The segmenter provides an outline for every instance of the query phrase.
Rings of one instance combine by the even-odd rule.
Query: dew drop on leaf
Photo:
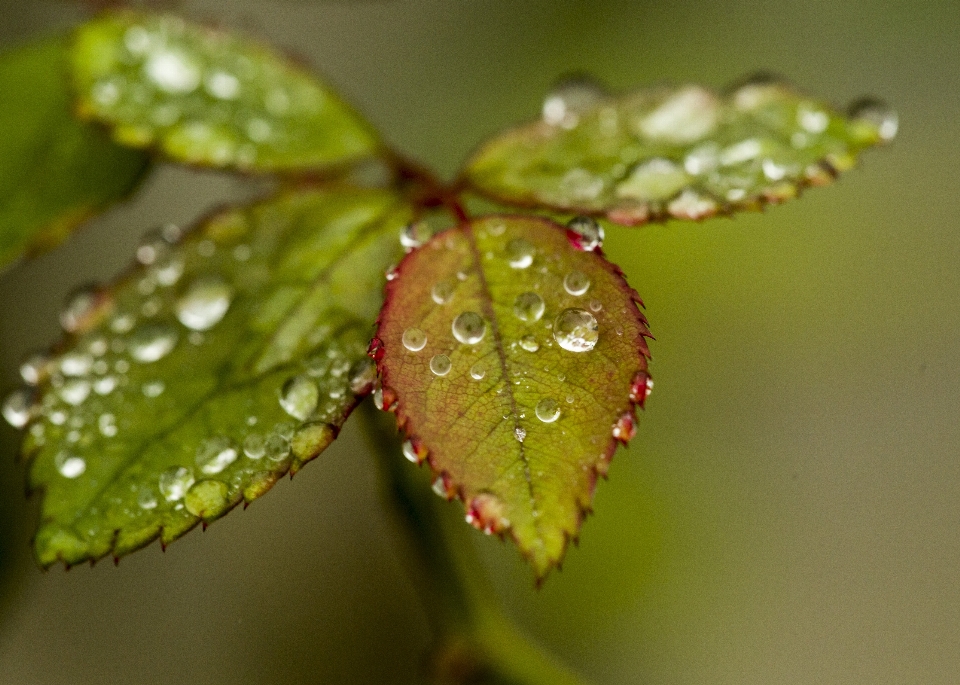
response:
[[[140,508],[148,511],[157,507],[158,501],[156,496],[151,488],[147,487],[142,487],[139,492],[137,499],[137,503]]]
[[[204,474],[213,475],[221,472],[234,462],[238,456],[238,452],[232,441],[224,436],[217,436],[205,440],[198,446],[195,459],[197,465]]]
[[[451,371],[451,361],[448,356],[441,354],[431,358],[430,363],[430,368],[433,374],[440,376],[445,376]]]
[[[78,289],[69,296],[63,309],[60,314],[60,323],[65,332],[72,333],[77,331],[88,324],[95,315],[106,295],[100,292],[93,286],[87,286]]]
[[[552,126],[559,126],[565,128],[573,128],[578,124],[580,115],[595,107],[608,96],[603,86],[593,79],[583,76],[577,76],[564,79],[551,89],[545,98],[542,108],[543,121]]]
[[[131,357],[135,360],[142,363],[151,363],[160,360],[173,350],[178,340],[178,335],[174,329],[162,324],[149,324],[141,327],[132,334],[128,344]]]
[[[447,303],[452,299],[455,287],[453,281],[444,279],[438,282],[434,285],[431,291],[431,297],[436,304],[442,305]]]
[[[93,364],[93,360],[91,356],[81,352],[74,351],[65,353],[59,360],[59,367],[62,374],[69,377],[76,377],[83,376],[89,373]]]
[[[279,402],[284,411],[292,417],[302,421],[306,420],[316,409],[319,401],[319,390],[316,384],[306,375],[298,375],[288,380],[283,386],[280,393]]]
[[[568,294],[575,296],[580,296],[586,293],[591,284],[590,279],[582,271],[572,271],[566,275],[563,282],[564,288]]]
[[[471,377],[475,380],[481,380],[486,376],[486,371],[484,367],[481,362],[476,362],[471,368],[469,372]]]
[[[148,78],[154,82],[158,88],[169,93],[178,94],[184,94],[192,92],[199,86],[201,79],[200,68],[189,58],[180,52],[169,50],[163,50],[150,55],[144,66],[144,71]]]
[[[526,437],[527,432],[524,428],[520,427],[516,427],[514,431],[515,438],[518,442],[523,443]]]
[[[537,403],[535,410],[536,416],[541,421],[545,423],[551,423],[557,420],[560,415],[560,407],[558,402],[551,398],[544,398]]]
[[[273,433],[266,439],[265,448],[265,454],[270,461],[278,462],[282,462],[289,456],[290,448],[290,443],[289,438],[277,433]]]
[[[405,440],[402,446],[402,453],[407,460],[415,464],[419,464],[421,460],[411,440]]]
[[[414,352],[418,352],[424,348],[427,342],[426,334],[420,328],[407,328],[402,335],[402,345],[408,350]]]
[[[159,491],[167,501],[174,502],[182,499],[195,480],[191,469],[181,466],[175,466],[169,468],[162,473],[159,478]]]
[[[431,235],[430,226],[425,222],[419,221],[415,221],[404,226],[400,233],[400,242],[402,246],[408,250],[419,248],[430,239]]]
[[[101,434],[105,437],[114,437],[118,431],[115,414],[110,413],[104,413],[98,417],[98,427]]]
[[[350,370],[349,379],[350,391],[357,395],[364,395],[369,393],[375,384],[377,377],[377,373],[375,363],[370,358],[360,359]]]
[[[253,460],[259,460],[265,455],[266,449],[266,438],[262,435],[258,433],[251,433],[244,439],[243,446],[243,451],[246,456]]]
[[[545,303],[540,295],[532,291],[528,291],[517,296],[514,303],[514,313],[520,320],[529,323],[533,323],[539,321],[545,310]]]
[[[881,100],[870,98],[864,98],[851,104],[849,108],[849,115],[855,122],[868,125],[875,128],[880,140],[886,142],[891,140],[896,136],[898,129],[898,115],[894,110]]]
[[[6,421],[13,427],[17,429],[23,428],[30,420],[35,412],[35,408],[33,400],[33,393],[27,389],[22,388],[13,391],[8,395],[4,401],[2,408],[2,414]]]
[[[533,263],[535,248],[530,242],[522,238],[515,238],[508,242],[506,249],[507,257],[509,265],[516,269],[525,269]]]
[[[531,335],[528,335],[521,338],[520,343],[521,348],[528,352],[536,352],[539,350],[540,346],[535,336]]]
[[[85,460],[68,451],[59,451],[55,458],[54,462],[58,472],[67,479],[74,479],[82,475],[86,470],[86,464]]]
[[[165,383],[160,380],[154,380],[143,384],[141,388],[143,395],[148,398],[155,398],[160,396],[165,391],[166,387]]]
[[[590,217],[584,216],[577,216],[570,220],[567,225],[570,232],[572,232],[575,246],[586,251],[593,251],[601,247],[604,239],[604,232],[602,227],[595,220]]]
[[[79,378],[75,378],[66,382],[58,390],[58,394],[64,402],[73,406],[78,406],[82,404],[90,394],[91,390],[91,385],[89,381]]]
[[[553,335],[558,344],[564,349],[573,352],[584,352],[592,350],[595,346],[599,338],[597,319],[590,312],[577,308],[571,308],[565,310],[558,315],[554,323]]]
[[[207,277],[198,279],[192,283],[186,292],[176,303],[176,315],[180,322],[189,329],[196,331],[205,331],[211,328],[221,321],[230,307],[233,292],[231,287],[222,279],[218,277]]]
[[[445,499],[449,499],[447,485],[443,476],[439,476],[433,481],[432,488],[433,492],[439,496]]]
[[[482,341],[486,332],[486,324],[482,317],[477,313],[468,311],[460,314],[455,318],[452,324],[452,332],[455,338],[463,344],[474,345]]]

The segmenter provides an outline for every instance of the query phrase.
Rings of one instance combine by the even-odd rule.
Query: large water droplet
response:
[[[579,271],[572,271],[565,276],[563,284],[567,293],[574,296],[580,296],[586,293],[590,287],[591,283],[590,279],[583,273]]]
[[[448,356],[441,354],[431,358],[430,363],[430,368],[433,373],[438,376],[445,376],[451,371],[451,361]]]
[[[455,288],[454,282],[450,280],[441,280],[434,285],[431,291],[431,297],[436,304],[445,304],[451,300],[453,296]]]
[[[547,94],[542,107],[542,115],[545,123],[566,128],[572,128],[576,126],[582,115],[595,107],[607,97],[607,91],[596,81],[586,76],[576,76],[567,78],[561,81]]]
[[[178,340],[178,335],[172,327],[161,324],[148,324],[142,326],[131,335],[129,342],[129,349],[131,357],[135,360],[142,363],[151,363],[160,360],[173,350]]]
[[[149,57],[144,66],[144,73],[161,89],[172,94],[184,94],[192,92],[199,86],[201,79],[201,72],[197,65],[185,54],[169,50],[165,50],[154,53]]]
[[[191,284],[187,291],[176,303],[176,313],[178,318],[183,325],[195,331],[204,331],[211,328],[221,321],[230,307],[233,290],[224,280],[218,277],[206,277],[198,279]]]
[[[22,388],[12,391],[3,402],[2,413],[6,421],[13,427],[19,429],[23,428],[31,419],[35,413],[36,409],[33,399],[33,394],[29,389]]]
[[[514,303],[514,313],[520,320],[529,323],[539,321],[543,314],[545,309],[545,305],[544,301],[540,295],[532,291],[528,291],[517,296]]]
[[[517,238],[509,241],[506,247],[507,258],[510,266],[516,269],[524,269],[528,267],[532,264],[535,253],[535,248],[531,243],[522,238]]]
[[[291,416],[301,421],[305,420],[316,410],[319,400],[319,390],[316,384],[306,375],[298,375],[288,380],[281,389],[279,400],[281,407]]]
[[[175,466],[169,468],[162,473],[159,478],[159,488],[160,492],[167,501],[172,502],[181,500],[195,481],[192,470],[186,467],[180,466]]]
[[[198,446],[195,459],[197,465],[204,474],[213,475],[221,472],[236,460],[238,456],[238,452],[232,441],[224,436],[216,436],[205,440]]]
[[[55,466],[58,472],[63,476],[70,479],[75,479],[84,473],[87,465],[84,459],[66,450],[59,452],[54,459]]]
[[[894,110],[881,100],[870,98],[864,98],[851,104],[849,108],[849,116],[857,123],[866,124],[875,128],[880,139],[885,142],[891,140],[896,136],[898,129],[898,115]]]
[[[464,344],[474,345],[479,343],[484,338],[486,331],[486,324],[482,317],[477,313],[468,311],[460,314],[455,318],[452,324],[452,332],[455,338],[460,342]]]
[[[544,398],[537,403],[535,410],[536,416],[541,421],[545,423],[551,423],[557,420],[560,415],[560,407],[558,402],[551,398]]]
[[[595,250],[601,247],[604,239],[604,231],[597,221],[588,216],[577,216],[570,220],[567,225],[569,230],[573,235],[575,246],[582,250],[591,251]]]
[[[417,352],[423,349],[427,342],[427,336],[420,328],[407,328],[402,335],[402,344],[408,351]]]
[[[564,349],[573,352],[584,352],[592,350],[595,346],[599,337],[597,319],[590,313],[580,308],[571,308],[565,310],[558,315],[554,323],[553,335],[558,344]]]
[[[521,338],[520,343],[521,348],[528,352],[535,352],[539,350],[540,345],[535,336],[531,335],[528,335]]]

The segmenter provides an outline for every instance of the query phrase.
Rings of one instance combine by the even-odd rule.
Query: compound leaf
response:
[[[0,55],[0,128],[5,133],[0,139],[0,269],[22,256],[36,253],[57,246],[81,221],[130,193],[147,169],[148,159],[142,153],[117,146],[101,131],[74,118],[71,112],[67,40],[55,37],[24,46]]]
[[[851,168],[861,149],[893,139],[897,129],[897,116],[880,102],[865,99],[851,105],[848,117],[768,77],[757,77],[722,94],[697,86],[649,89],[614,98],[589,81],[569,81],[546,99],[541,120],[502,134],[482,146],[465,168],[464,177],[474,188],[496,200],[519,205],[604,216],[617,223],[632,225],[671,218],[699,219],[793,199],[804,186],[828,184],[838,173]]]
[[[329,88],[305,70],[264,47],[236,35],[191,24],[177,16],[121,11],[105,14],[79,28],[73,54],[74,75],[79,94],[81,115],[108,124],[115,139],[125,145],[160,149],[173,160],[185,163],[258,172],[303,172],[338,167],[375,154],[380,146],[373,130]]]
[[[540,218],[488,216],[439,234],[401,262],[395,279],[388,282],[387,296],[371,353],[378,360],[383,386],[383,407],[395,412],[409,439],[403,450],[412,461],[427,460],[438,476],[434,490],[448,498],[459,496],[466,505],[468,521],[488,533],[509,534],[530,560],[539,579],[561,561],[569,538],[577,536],[585,510],[589,510],[597,474],[605,474],[618,439],[633,437],[634,406],[642,402],[648,391],[646,321],[638,309],[639,299],[616,268],[583,240],[583,236]]]
[[[14,392],[3,408],[9,421],[22,425],[32,419],[23,450],[32,460],[29,483],[44,490],[35,554],[44,567],[59,561],[70,564],[133,551],[160,537],[165,545],[197,525],[220,517],[238,503],[259,497],[286,472],[295,472],[333,440],[359,398],[373,389],[376,368],[365,353],[380,302],[385,270],[403,254],[397,235],[411,218],[407,203],[390,191],[342,189],[295,192],[246,209],[229,210],[214,216],[179,243],[172,228],[148,238],[137,252],[140,265],[109,289],[80,291],[63,313],[62,322],[71,334],[55,358],[30,360],[23,368],[24,378],[40,386]]]

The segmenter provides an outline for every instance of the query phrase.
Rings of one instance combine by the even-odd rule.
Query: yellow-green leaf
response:
[[[897,116],[879,101],[865,100],[852,104],[848,116],[773,79],[754,78],[722,94],[696,85],[644,90],[616,97],[585,81],[567,82],[545,100],[542,119],[503,134],[484,144],[466,166],[465,179],[476,189],[494,199],[512,204],[603,216],[618,223],[632,225],[671,218],[696,220],[792,199],[804,186],[828,184],[838,173],[851,169],[861,149],[893,139],[897,129]]]
[[[308,71],[263,46],[233,34],[194,25],[177,16],[123,11],[105,14],[79,28],[73,54],[74,75],[79,94],[81,115],[107,124],[116,140],[128,146],[159,149],[177,162],[261,172],[305,172],[341,166],[375,154],[380,147],[376,136],[370,127],[328,87]]]
[[[100,291],[80,291],[61,316],[70,334],[54,358],[33,360],[24,367],[24,378],[38,385],[15,392],[3,407],[12,424],[30,424],[23,452],[31,459],[30,484],[44,491],[35,551],[42,566],[123,555],[159,537],[165,545],[202,521],[215,520],[240,502],[258,498],[285,472],[293,473],[332,442],[358,398],[372,391],[376,369],[365,353],[381,298],[385,270],[403,253],[397,236],[412,214],[406,202],[391,191],[344,189],[296,192],[249,208],[220,212],[180,242],[170,227],[147,239],[137,252],[140,265],[120,281]]]
[[[31,255],[56,246],[83,220],[127,195],[142,177],[148,165],[145,154],[116,146],[103,131],[75,119],[71,111],[67,41],[60,37],[28,44],[0,56],[0,180],[0,269],[24,255]]]
[[[642,402],[648,391],[646,321],[638,309],[639,299],[618,270],[597,251],[582,250],[583,236],[539,218],[489,216],[442,233],[404,259],[389,285],[372,354],[378,359],[382,377],[384,407],[395,412],[409,439],[403,451],[413,461],[427,460],[438,475],[434,488],[445,497],[459,496],[465,502],[468,522],[489,533],[509,534],[531,562],[539,579],[562,560],[568,541],[578,534],[584,512],[589,510],[597,474],[605,474],[617,442],[633,436],[634,406]]]

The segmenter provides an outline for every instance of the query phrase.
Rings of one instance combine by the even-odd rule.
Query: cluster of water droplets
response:
[[[253,166],[261,159],[291,148],[297,119],[317,115],[326,104],[325,94],[305,77],[258,51],[252,51],[226,35],[213,36],[172,16],[155,16],[133,21],[118,19],[114,34],[101,33],[98,38],[113,43],[104,52],[117,55],[112,64],[90,66],[93,78],[86,97],[99,115],[117,124],[123,138],[143,145],[162,138],[170,150],[207,163]]]

